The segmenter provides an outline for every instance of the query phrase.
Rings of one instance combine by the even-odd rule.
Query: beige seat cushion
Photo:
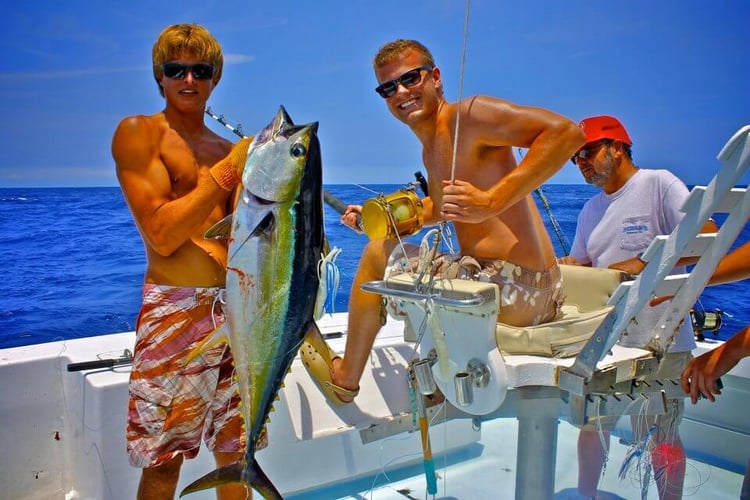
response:
[[[586,312],[599,309],[605,306],[617,287],[627,276],[623,273],[616,270],[567,265],[560,265],[563,279],[563,288],[565,296],[565,304],[576,305],[581,312]]]
[[[617,271],[579,266],[561,265],[565,301],[560,313],[553,321],[536,326],[518,327],[497,323],[496,338],[498,346],[504,354],[533,355],[556,357],[567,357],[577,355],[613,307],[606,303],[622,280],[623,274]]]
[[[524,327],[516,327],[500,323],[496,326],[496,339],[498,346],[504,354],[521,354],[554,357],[567,357],[577,355],[602,321],[614,306],[608,306],[588,312],[580,312],[575,305],[563,305],[562,310],[555,320],[540,325]]]

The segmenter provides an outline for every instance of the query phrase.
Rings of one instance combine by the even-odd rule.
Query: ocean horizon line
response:
[[[99,185],[97,184],[89,184],[85,185],[22,185],[18,186],[14,185],[0,185],[0,189],[85,189],[90,188],[94,189],[105,188],[115,188],[120,189],[120,185],[114,184]],[[409,184],[407,182],[400,183],[396,182],[386,182],[368,181],[366,182],[339,182],[323,183],[324,186],[346,186],[369,185],[392,185],[396,186]],[[586,182],[556,182],[552,183],[546,183],[542,186],[573,185],[586,185]]]

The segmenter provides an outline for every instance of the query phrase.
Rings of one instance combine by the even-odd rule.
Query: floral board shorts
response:
[[[514,326],[532,326],[551,321],[559,312],[564,300],[561,271],[556,263],[546,271],[542,272],[530,270],[506,261],[499,260],[477,259],[472,257],[449,254],[438,254],[431,262],[430,274],[436,277],[451,279],[455,278],[494,283],[498,285],[500,293],[500,305],[498,315],[498,322]],[[401,247],[397,246],[391,254],[385,273],[385,279],[405,272],[412,273],[417,272],[420,263],[419,246],[404,243],[405,257]]]
[[[240,396],[233,378],[233,366],[231,352],[226,344],[215,345],[187,363],[186,358],[193,348],[223,323],[224,317],[218,299],[220,288],[192,288],[145,284],[143,294],[143,302],[138,319],[132,372],[130,376],[127,433],[127,449],[131,465],[142,468],[156,466],[180,454],[190,459],[197,455],[203,438],[209,451],[244,452],[243,418],[239,409]]]

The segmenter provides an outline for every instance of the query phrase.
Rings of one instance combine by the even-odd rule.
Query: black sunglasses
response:
[[[583,159],[585,160],[593,156],[599,149],[612,143],[612,140],[604,140],[599,143],[589,147],[580,150],[575,154],[571,158],[571,162],[575,165],[577,165],[579,159]]]
[[[387,81],[377,86],[375,90],[380,96],[386,99],[394,95],[397,91],[398,85],[400,84],[407,88],[417,85],[421,80],[421,70],[432,71],[434,67],[426,65],[407,71],[395,79]]]
[[[184,79],[189,71],[195,80],[207,80],[212,78],[214,74],[214,66],[206,63],[198,63],[191,65],[175,62],[169,62],[164,64],[161,66],[164,76],[173,79]]]

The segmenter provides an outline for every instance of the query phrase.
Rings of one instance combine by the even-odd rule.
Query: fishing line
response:
[[[404,492],[394,488],[393,481],[385,470],[394,462],[409,460],[413,458],[423,457],[423,450],[421,440],[421,436],[416,425],[416,419],[412,418],[412,431],[403,435],[396,435],[388,437],[380,441],[379,448],[379,461],[380,469],[373,479],[370,488],[369,496],[372,498],[374,491],[378,488],[387,487],[401,494]],[[383,455],[385,450],[386,444],[392,441],[403,441],[416,440],[416,435],[420,435],[420,452],[409,453],[396,456],[383,463]],[[434,421],[439,415],[441,411],[445,412],[446,408],[446,404],[444,400],[436,410],[434,415],[430,418],[428,427],[432,427]],[[415,409],[416,401],[411,398],[424,397],[410,390],[410,397],[412,404],[412,416],[416,413]],[[442,453],[445,463],[444,467],[447,467],[446,448],[445,446]],[[377,485],[378,479],[382,476],[386,483],[379,487]]]
[[[443,465],[441,469],[444,471],[447,470],[448,464],[447,459],[449,446],[448,445],[448,425],[446,399],[444,399],[439,405],[429,423],[429,428],[432,428],[435,424],[435,422],[442,413],[443,423],[442,431],[443,439],[443,448],[440,454],[442,458]],[[444,496],[447,490],[448,475],[444,472],[442,473],[444,474],[442,488]],[[435,472],[436,480],[439,479],[436,468]]]
[[[217,329],[216,312],[217,305],[221,303],[222,313],[223,316],[223,310],[226,303],[226,289],[222,287],[215,296],[213,300],[211,313],[211,317],[214,331]]]
[[[360,184],[352,184],[352,185],[361,189],[377,195],[381,195],[383,193],[372,189]]]
[[[73,458],[77,458],[79,451],[85,456],[90,456],[94,454],[104,480],[103,482],[109,495],[113,497],[112,484],[107,468],[105,465],[103,455],[101,450],[95,439],[91,439],[90,445],[85,450],[83,446],[75,449]],[[74,420],[70,414],[68,398],[63,377],[62,363],[63,353],[67,351],[67,344],[63,339],[61,347],[56,360],[56,367],[59,371],[60,375],[58,379],[60,384],[60,392],[63,406],[64,422],[71,422]],[[82,383],[82,389],[80,417],[80,425],[82,430],[96,432],[101,430],[101,427],[92,427],[86,423],[86,398],[87,392],[85,383]],[[71,428],[64,425],[58,432],[62,433],[60,439],[68,439],[67,430],[73,432]],[[79,436],[73,436],[80,441],[84,441],[86,434]],[[84,380],[91,373],[97,372],[88,372],[83,374]],[[108,368],[107,371],[114,372],[118,371],[113,368]]]
[[[422,239],[419,249],[419,259],[417,265],[417,270],[418,274],[416,282],[416,286],[417,290],[431,290],[433,286],[435,274],[431,272],[434,264],[435,259],[437,254],[437,250],[442,238],[442,232],[436,229],[431,229]],[[429,271],[429,281],[425,287],[422,283],[422,280]],[[432,235],[436,238],[434,244],[430,246],[429,239]]]
[[[649,424],[647,414],[649,399],[644,397],[640,408],[637,414],[631,418],[631,430],[633,438],[626,453],[618,474],[620,481],[629,476],[632,485],[640,487],[641,497],[645,499],[651,482],[652,454],[653,443],[657,441],[660,430],[658,426]],[[633,401],[622,414],[626,414],[631,405],[640,400],[639,398]],[[636,466],[631,470],[632,463]],[[641,429],[647,429],[642,434]]]
[[[604,438],[604,432],[602,426],[601,414],[600,413],[602,399],[601,398],[597,400],[596,408],[597,426],[597,431],[600,442],[604,455],[601,472],[597,480],[596,489],[598,490],[601,480],[606,472],[607,466],[609,460],[610,446],[608,446]],[[610,434],[610,442],[611,440],[611,432]]]
[[[707,472],[706,473],[705,478],[696,464],[693,460],[688,460],[686,456],[685,463],[685,480],[683,483],[683,497],[691,497],[697,494],[697,493],[701,487],[710,481],[712,474],[712,470],[710,466],[703,464]],[[697,481],[693,484],[686,483],[688,478],[693,476],[697,477]],[[687,474],[689,469],[693,473]],[[686,490],[690,490],[687,493]]]
[[[404,259],[403,267],[412,266],[412,264],[408,255],[402,238],[398,230],[398,227],[391,210],[386,210],[386,215],[388,218],[389,222],[395,230],[396,237],[398,246],[400,249]],[[409,272],[414,272],[413,268],[409,268]],[[418,283],[414,286],[417,287]]]
[[[421,450],[418,452],[405,454],[394,457],[386,462],[383,462],[384,445],[392,441],[407,441],[415,438],[416,433],[412,432],[404,435],[405,436],[391,436],[382,440],[379,447],[379,459],[380,469],[373,479],[370,489],[370,498],[372,498],[373,494],[377,487],[377,481],[382,476],[387,482],[380,487],[389,487],[394,490],[392,485],[393,481],[386,471],[390,464],[400,460],[406,460],[415,459],[422,456]]]
[[[466,3],[464,23],[464,35],[462,47],[462,53],[460,70],[459,75],[459,81],[457,107],[455,131],[454,132],[454,140],[452,156],[451,175],[451,183],[455,182],[455,173],[457,153],[457,148],[459,132],[460,114],[460,107],[463,90],[463,86],[465,70],[465,63],[469,24],[470,0],[467,0]]]

